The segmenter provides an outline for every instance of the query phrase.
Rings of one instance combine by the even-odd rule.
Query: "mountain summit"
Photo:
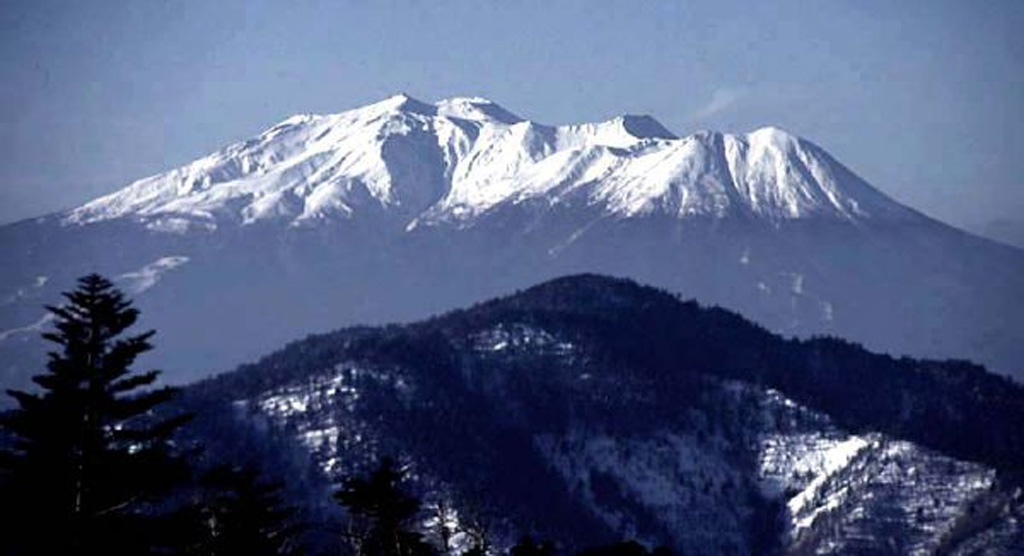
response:
[[[895,355],[972,359],[1001,372],[1024,376],[1024,322],[1008,315],[1024,314],[1024,253],[947,227],[889,199],[813,143],[771,126],[740,135],[704,131],[678,138],[650,116],[625,115],[602,122],[553,127],[529,121],[485,98],[461,97],[429,103],[398,94],[371,105],[333,115],[296,115],[252,138],[69,211],[0,228],[0,253],[6,268],[0,275],[0,386],[22,385],[43,363],[44,348],[34,339],[47,324],[42,305],[60,302],[59,291],[90,271],[109,275],[136,297],[149,325],[160,330],[157,362],[173,380],[195,378],[245,361],[296,337],[345,325],[417,319],[566,274],[588,272],[631,278],[737,311],[774,331],[794,336],[837,335]]]
[[[67,213],[64,221],[77,224],[127,217],[145,221],[150,229],[170,231],[272,222],[298,226],[383,213],[404,223],[451,222],[470,224],[483,213],[519,203],[536,202],[552,207],[581,206],[611,216],[628,218],[658,213],[679,218],[708,217],[747,217],[770,221],[823,218],[850,221],[869,219],[910,220],[917,216],[877,191],[816,146],[776,128],[764,128],[745,135],[701,133],[679,138],[650,116],[625,115],[605,122],[552,127],[523,119],[490,100],[476,97],[443,99],[431,105],[403,94],[357,109],[330,115],[301,115],[290,117],[254,138],[230,146],[190,164],[140,181]]]

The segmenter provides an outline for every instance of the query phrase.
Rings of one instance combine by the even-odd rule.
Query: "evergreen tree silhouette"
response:
[[[486,556],[492,552],[492,548],[488,529],[479,516],[474,516],[471,512],[466,518],[463,529],[469,541],[469,546],[462,556]]]
[[[341,489],[335,493],[335,499],[348,510],[350,521],[349,543],[356,554],[378,556],[415,556],[436,554],[435,550],[425,542],[422,535],[412,529],[412,522],[420,508],[420,500],[404,490],[402,484],[406,478],[406,471],[400,468],[393,459],[385,457],[368,478],[350,478],[343,480]]]
[[[218,556],[244,555],[249,556],[280,556],[301,554],[298,536],[301,529],[294,520],[295,510],[285,505],[281,498],[281,484],[261,479],[256,469],[249,467],[218,466],[207,473],[201,479],[196,502],[189,510],[193,541],[184,551],[189,555]]]
[[[429,506],[429,514],[432,536],[439,555],[444,556],[451,555],[454,547],[452,543],[457,532],[453,518],[455,516],[453,508],[445,497],[443,492],[435,502]]]
[[[6,531],[3,538],[8,554],[146,554],[161,532],[158,522],[160,497],[185,476],[183,461],[168,454],[168,438],[188,417],[157,418],[154,410],[176,393],[172,388],[150,388],[160,371],[137,373],[129,368],[139,355],[151,349],[152,331],[132,336],[123,335],[138,319],[138,311],[107,279],[95,274],[79,279],[77,289],[63,294],[67,301],[60,307],[48,306],[56,330],[42,335],[60,348],[49,353],[48,371],[33,378],[41,392],[8,391],[19,407],[3,417],[2,424],[11,441],[0,453],[0,512]]]
[[[509,556],[554,556],[557,552],[554,544],[548,541],[537,541],[531,536],[528,535],[521,537],[518,543],[509,550]]]
[[[474,543],[464,552],[462,556],[488,556],[490,548],[489,545],[484,544],[480,543]]]
[[[672,551],[666,547],[658,547],[649,552],[643,545],[635,541],[626,541],[600,547],[587,549],[580,551],[576,556],[672,556]]]

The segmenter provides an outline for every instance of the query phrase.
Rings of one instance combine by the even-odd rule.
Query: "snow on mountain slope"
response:
[[[700,133],[679,139],[651,117],[627,115],[601,123],[552,127],[524,120],[489,100],[478,98],[451,98],[430,105],[403,94],[336,115],[295,115],[250,140],[238,143],[180,168],[135,182],[122,190],[73,210],[64,217],[65,222],[80,224],[122,217],[142,219],[154,230],[177,232],[267,221],[306,225],[325,218],[354,218],[381,212],[409,226],[447,221],[464,222],[503,204],[540,199],[553,206],[570,197],[580,197],[609,214],[628,218],[660,212],[678,217],[697,216],[753,215],[771,220],[823,217],[850,220],[869,218],[907,218],[913,213],[882,195],[812,144],[771,127],[743,135]]]
[[[772,389],[762,393],[766,417],[760,435],[758,458],[760,476],[766,495],[785,499],[786,539],[798,552],[829,553],[855,553],[877,551],[885,541],[893,544],[885,548],[901,554],[932,554],[955,529],[960,518],[972,512],[971,505],[995,487],[996,471],[984,466],[947,457],[912,443],[875,433],[864,435],[851,434],[834,425],[828,417],[802,407]]]
[[[162,275],[188,262],[189,258],[185,256],[167,256],[157,260],[136,271],[123,274],[115,278],[115,283],[131,295],[137,295],[142,293],[157,284]]]
[[[1019,496],[1007,493],[995,467],[965,458],[825,411],[812,396],[802,403],[760,378],[745,380],[717,376],[724,359],[698,369],[678,360],[657,372],[646,366],[648,348],[609,356],[611,345],[634,346],[653,326],[595,326],[596,320],[615,324],[630,321],[615,308],[657,306],[656,300],[619,291],[575,289],[567,300],[545,294],[530,302],[523,294],[412,325],[343,331],[302,340],[250,366],[195,387],[217,406],[228,404],[241,426],[282,432],[298,452],[310,457],[301,464],[332,480],[358,472],[381,454],[396,455],[410,465],[422,495],[499,528],[491,533],[497,545],[509,542],[500,527],[514,522],[516,534],[539,523],[563,535],[559,540],[629,537],[651,544],[666,543],[684,554],[920,554],[949,553],[959,545],[997,537],[989,553],[1004,554],[1020,539]],[[846,372],[821,364],[829,358],[784,357],[800,376]],[[860,406],[893,386],[868,381],[863,397],[841,397],[843,405]],[[851,381],[886,358],[868,359],[848,371]],[[553,523],[560,519],[583,526],[569,533]],[[736,331],[722,324],[713,337],[733,338]],[[711,353],[721,353],[704,340],[691,340]],[[705,331],[716,318],[706,309],[709,320],[694,326]],[[947,427],[929,419],[930,432]],[[793,345],[777,337],[779,350]],[[685,328],[680,320],[665,328]]]
[[[194,377],[241,362],[290,339],[341,325],[415,319],[560,275],[590,272],[629,277],[739,311],[773,330],[795,335],[832,334],[898,355],[968,358],[1020,377],[1023,354],[1019,323],[1005,316],[1019,312],[1022,253],[961,233],[889,200],[813,144],[770,127],[741,135],[703,132],[677,138],[649,116],[624,116],[599,123],[551,126],[528,121],[484,98],[453,98],[429,104],[402,95],[340,114],[294,116],[251,139],[164,174],[147,178],[69,212],[6,226],[0,232],[0,253],[8,264],[0,278],[0,329],[30,331],[0,337],[0,384],[24,384],[46,350],[31,342],[43,303],[59,302],[59,292],[87,272],[119,277],[173,254],[190,260],[138,297],[145,315],[161,333],[161,351],[153,356],[170,377]],[[194,325],[198,321],[223,332],[215,336]],[[41,288],[31,285],[41,275],[50,278]]]
[[[158,259],[134,271],[124,273],[114,277],[114,283],[130,295],[139,295],[156,285],[164,275],[188,262],[189,258],[185,256],[167,256]],[[43,332],[45,328],[54,320],[54,314],[45,311],[35,322],[24,326],[0,331],[0,341],[19,335],[28,335],[35,336]],[[45,285],[48,277],[38,276],[33,287],[38,289]]]

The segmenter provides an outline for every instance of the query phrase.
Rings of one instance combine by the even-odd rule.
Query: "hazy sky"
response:
[[[185,163],[231,142],[251,136],[295,112],[339,112],[403,91],[428,102],[447,96],[481,95],[523,116],[546,124],[601,120],[623,113],[650,113],[679,135],[706,128],[740,133],[772,123],[815,141],[883,191],[932,215],[963,225],[1024,212],[1024,2],[831,2],[457,1],[383,2],[90,1],[0,0],[0,223],[75,205],[143,177]]]

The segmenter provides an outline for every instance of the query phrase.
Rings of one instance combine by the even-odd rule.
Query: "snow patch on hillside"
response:
[[[0,331],[0,341],[4,341],[17,335],[34,334],[41,332],[48,323],[54,320],[54,316],[48,312],[38,320],[25,326]]]
[[[188,262],[189,258],[184,256],[168,256],[156,260],[135,271],[119,275],[113,279],[126,294],[137,295],[142,293],[156,285],[162,276],[168,272]],[[48,323],[54,320],[54,316],[50,313],[46,313],[36,321],[24,326],[0,331],[0,341],[4,341],[16,336],[41,333]],[[38,291],[45,287],[49,280],[47,276],[40,275],[36,277],[30,287],[21,288],[4,303],[10,303],[23,300],[28,297],[37,295]]]
[[[401,399],[408,399],[416,393],[405,377],[395,369],[378,369],[347,361],[336,364],[329,370],[306,381],[298,382],[270,391],[254,400],[237,400],[234,405],[243,410],[251,409],[280,423],[294,423],[296,437],[316,458],[324,472],[329,475],[337,471],[345,463],[338,459],[345,454],[360,454],[368,459],[376,456],[377,452],[372,425],[357,417],[356,413],[365,388],[382,388],[390,390]]]
[[[188,262],[189,258],[185,256],[167,256],[159,259],[135,271],[122,274],[116,277],[115,280],[128,294],[135,295],[142,293],[156,285],[163,275]]]
[[[768,391],[766,400],[775,424],[803,413],[804,417],[790,422],[796,424],[810,417],[817,425],[768,427],[758,443],[758,465],[762,491],[767,497],[784,499],[788,542],[797,547],[816,542],[818,530],[832,531],[827,537],[834,539],[828,546],[807,547],[818,553],[843,553],[877,546],[878,540],[868,536],[886,528],[911,542],[898,552],[910,554],[931,554],[942,537],[965,512],[968,504],[991,488],[995,479],[995,471],[982,466],[945,457],[909,442],[896,440],[880,434],[854,435],[840,430],[825,416],[810,412],[775,391]]]
[[[44,275],[37,275],[31,284],[19,288],[5,298],[2,303],[5,305],[14,303],[37,296],[39,292],[49,281],[49,277]]]
[[[560,355],[567,355],[572,353],[575,348],[573,343],[561,340],[549,332],[540,328],[524,324],[512,323],[480,331],[470,335],[469,339],[472,346],[477,350],[494,353],[501,352],[530,350],[534,352],[549,353]]]

